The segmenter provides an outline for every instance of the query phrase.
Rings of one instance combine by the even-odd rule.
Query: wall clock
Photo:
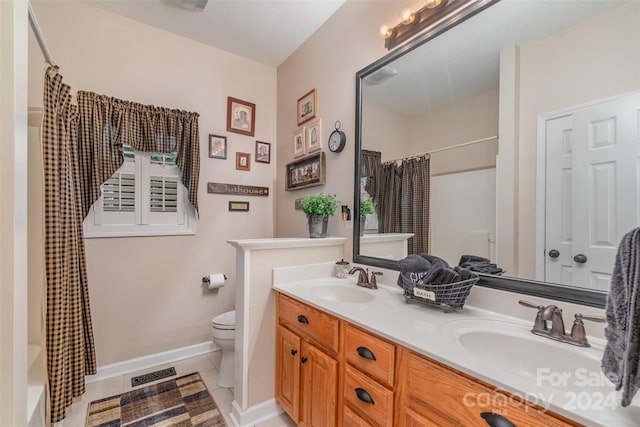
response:
[[[328,146],[330,151],[338,153],[342,151],[346,143],[346,137],[344,132],[340,131],[341,122],[337,121],[335,124],[335,130],[330,134],[328,142]]]

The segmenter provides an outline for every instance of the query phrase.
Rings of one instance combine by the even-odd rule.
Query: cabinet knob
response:
[[[376,359],[375,355],[368,348],[364,347],[358,347],[356,350],[359,356],[366,359],[375,361]]]
[[[292,349],[291,351],[291,355],[294,356],[296,355],[298,351],[296,349]]]
[[[307,318],[303,315],[299,315],[297,318],[299,323],[308,324],[309,324],[309,322]]]
[[[303,364],[307,362],[308,359],[306,357],[302,357],[301,359],[301,363],[303,363]]]
[[[355,391],[358,398],[360,400],[366,403],[368,403],[374,405],[375,403],[373,399],[369,393],[365,390],[361,388],[356,388]]]
[[[517,427],[512,422],[502,415],[491,412],[484,412],[479,415],[487,422],[487,424],[492,427]]]
[[[556,249],[551,249],[548,253],[549,257],[554,258],[558,258],[560,254],[560,252]]]

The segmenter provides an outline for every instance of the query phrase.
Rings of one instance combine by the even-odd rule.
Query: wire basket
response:
[[[479,280],[478,276],[462,281],[440,285],[432,284],[427,284],[419,282],[414,282],[405,275],[405,273],[400,273],[401,282],[406,302],[409,303],[416,302],[424,305],[441,308],[446,313],[456,310],[458,311],[462,309],[473,285]]]

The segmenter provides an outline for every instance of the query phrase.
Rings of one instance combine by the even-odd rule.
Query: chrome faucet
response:
[[[586,320],[603,323],[607,320],[603,317],[591,316],[584,316],[580,313],[575,313],[575,320],[570,335],[566,333],[561,309],[555,305],[544,306],[542,305],[536,305],[526,301],[520,300],[518,303],[524,306],[537,309],[537,313],[534,325],[531,331],[534,334],[581,347],[589,347],[590,345],[587,338],[583,320]],[[551,322],[551,328],[548,327],[548,322]]]
[[[542,310],[541,317],[543,321],[551,321],[551,328],[548,333],[551,337],[562,339],[566,334],[564,323],[562,315],[562,310],[558,307],[554,305],[549,305]]]
[[[371,272],[371,280],[369,280],[368,275],[368,270],[366,270],[361,267],[353,267],[349,272],[349,274],[355,274],[357,271],[359,274],[357,284],[359,286],[365,287],[371,289],[378,289],[377,283],[376,276],[384,274],[381,272]]]

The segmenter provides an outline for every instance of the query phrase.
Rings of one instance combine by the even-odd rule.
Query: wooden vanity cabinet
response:
[[[486,427],[490,424],[482,417],[482,413],[493,413],[504,417],[518,427],[561,427],[582,425],[526,402],[479,380],[380,337],[282,294],[277,294],[276,369],[275,388],[276,400],[299,426],[328,427],[397,427]]]
[[[405,427],[422,426],[446,426],[485,427],[490,425],[480,414],[491,413],[500,415],[519,427],[536,427],[540,426],[551,427],[581,426],[576,423],[521,400],[467,375],[408,350],[403,349],[406,354],[406,362],[401,369],[402,385],[402,392],[395,404],[400,411],[400,425]]]
[[[338,373],[337,355],[339,334],[339,321],[335,318],[284,295],[278,293],[277,304],[276,361],[275,395],[276,400],[299,426],[322,427],[334,427],[337,423]]]

